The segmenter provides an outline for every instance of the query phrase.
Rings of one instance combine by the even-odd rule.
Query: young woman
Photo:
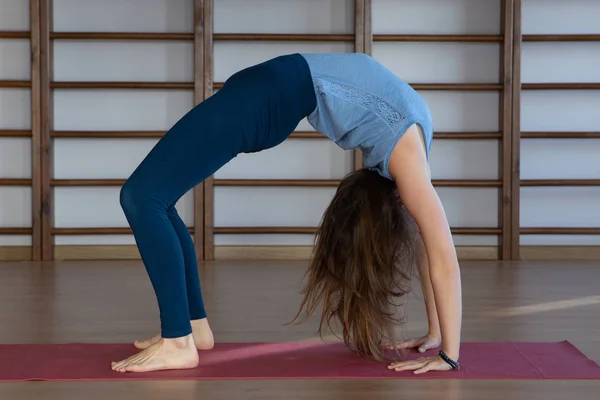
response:
[[[385,348],[441,348],[439,356],[392,362],[389,369],[421,371],[456,369],[459,356],[461,321],[461,286],[458,262],[444,209],[431,183],[428,162],[433,130],[430,112],[424,100],[408,85],[366,54],[294,54],[281,56],[238,72],[228,79],[221,90],[194,108],[173,126],[151,151],[122,187],[120,200],[157,297],[161,321],[161,334],[135,345],[141,351],[127,359],[112,363],[113,371],[128,372],[194,368],[198,365],[198,350],[212,350],[214,341],[203,302],[194,247],[186,226],[177,214],[175,205],[179,198],[239,154],[256,152],[274,147],[284,141],[306,116],[312,126],[343,148],[363,150],[365,168],[350,174],[341,182],[319,228],[315,252],[308,269],[304,298],[296,319],[303,311],[307,318],[322,304],[321,330],[332,321],[340,323],[346,344],[364,358],[381,361],[392,360],[384,356]],[[429,320],[429,333],[422,338],[401,342],[394,341],[394,302],[408,292],[413,267],[418,262]]]

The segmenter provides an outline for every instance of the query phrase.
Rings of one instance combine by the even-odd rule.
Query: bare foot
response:
[[[124,360],[117,362],[112,362],[111,366],[113,371],[122,372],[145,372],[162,370],[185,369],[197,368],[199,361],[198,353],[195,347],[192,334],[185,337],[173,339],[161,339],[144,350]]]
[[[197,350],[211,350],[214,346],[214,337],[206,318],[192,321],[191,322],[193,333],[192,333],[194,342]],[[135,341],[134,346],[139,349],[145,349],[161,340],[161,335],[157,334],[149,339],[142,341]]]

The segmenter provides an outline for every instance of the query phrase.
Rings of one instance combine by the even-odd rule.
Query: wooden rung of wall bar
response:
[[[518,229],[520,234],[531,235],[600,235],[600,228],[592,227],[586,227],[588,228],[580,227],[522,227]]]
[[[212,183],[216,186],[254,187],[338,187],[340,180],[298,179],[214,179]],[[499,187],[503,184],[500,180],[432,180],[433,186],[444,187]]]
[[[0,31],[0,39],[30,39],[31,35],[30,31]]]
[[[193,33],[163,32],[51,32],[50,39],[55,40],[111,40],[188,41],[193,41]],[[276,34],[254,33],[218,33],[213,35],[214,41],[288,41],[311,42],[349,42],[354,40],[354,34]],[[446,35],[430,34],[376,34],[372,36],[374,42],[486,42],[494,43],[503,41],[502,35],[473,34],[459,35],[450,34]],[[522,42],[593,42],[600,41],[600,34],[529,34],[522,36]],[[0,31],[0,39],[28,39],[31,33],[27,31]]]
[[[160,138],[165,135],[165,131],[51,131],[50,134],[52,138],[75,138],[79,139],[92,138]]]
[[[352,42],[356,39],[354,34],[297,34],[293,33],[289,34],[285,34],[245,33],[217,33],[213,34],[213,41],[252,41],[271,42],[275,41],[314,42]]]
[[[30,88],[31,86],[31,82],[26,80],[0,80],[0,88]]]
[[[433,136],[435,140],[436,139],[462,139],[460,140],[469,139],[502,139],[503,133],[501,132],[434,132]]]
[[[50,185],[56,187],[102,187],[121,186],[125,183],[125,179],[54,179],[50,181]]]
[[[314,179],[213,179],[213,186],[232,187],[336,187],[340,184],[340,180]],[[56,187],[102,187],[121,186],[125,183],[125,179],[52,179],[50,185]],[[433,185],[439,187],[492,188],[502,186],[502,180],[479,180],[458,179],[454,180],[432,180]],[[15,181],[25,182],[25,180],[5,180],[10,182]],[[0,180],[0,185],[2,185],[3,180]]]
[[[52,138],[76,138],[80,139],[87,138],[161,138],[165,133],[165,131],[51,131],[50,134]],[[291,134],[289,138],[298,139],[327,139],[327,137],[318,132],[310,131],[296,131]],[[2,131],[0,131],[0,136],[2,136]]]
[[[314,234],[318,231],[316,227],[215,227],[212,231],[216,234]],[[452,234],[469,235],[497,235],[501,234],[501,228],[488,228],[466,227],[457,227],[455,228],[451,228]]]
[[[600,186],[600,179],[544,179],[542,180],[520,180],[521,186],[532,187],[589,187]]]
[[[410,83],[411,87],[416,90],[447,91],[498,91],[503,89],[503,85],[499,83]],[[220,90],[223,86],[224,82],[213,82],[213,90]]]
[[[0,186],[31,186],[32,184],[32,179],[11,178],[0,178]]]
[[[522,41],[525,42],[591,42],[600,41],[600,34],[528,34],[526,35],[522,35]]]
[[[50,32],[50,40],[118,40],[141,41],[193,41],[194,37],[194,33],[171,33],[149,32]]]
[[[216,186],[229,187],[337,187],[341,181],[337,180],[317,179],[214,179],[212,183]],[[600,179],[542,179],[540,180],[520,180],[521,186],[528,187],[591,187],[600,186]],[[125,183],[125,179],[55,179],[51,181],[51,186],[60,187],[94,187],[121,186]],[[431,181],[435,187],[454,187],[485,188],[502,187],[502,180],[480,180],[458,179],[451,180],[435,179]],[[0,179],[0,186],[27,186],[31,185],[31,179],[10,179]]]
[[[32,228],[14,227],[0,227],[0,235],[31,235],[33,230]]]
[[[130,32],[52,32],[49,39],[56,40],[105,40],[156,41],[192,41],[194,37],[193,33]],[[297,34],[293,33],[287,34],[254,33],[217,33],[213,35],[213,41],[254,41],[269,42],[278,41],[301,42],[350,42],[354,41],[354,34]]]
[[[76,236],[81,235],[129,235],[133,233],[129,227],[101,227],[79,228],[55,228],[57,227],[51,229],[51,234],[54,235],[63,235],[61,236],[70,235]],[[194,233],[194,227],[188,227],[190,234]]]
[[[499,83],[413,83],[409,85],[415,90],[419,90],[426,91],[424,90],[439,91],[498,91],[503,89],[503,85]]]
[[[215,227],[212,231],[216,234],[315,234],[318,228],[314,227]],[[92,227],[88,228],[52,228],[51,233],[55,235],[128,235],[132,233],[130,228],[126,227]],[[469,235],[497,235],[501,234],[501,228],[495,228],[461,227],[451,228],[452,234]],[[0,228],[0,234],[2,234],[2,229],[11,229],[11,232],[16,232],[16,229],[28,229],[26,228]],[[187,228],[192,235],[194,232],[194,227]]]
[[[522,83],[521,88],[523,90],[600,90],[600,82],[596,83]]]
[[[526,139],[574,139],[572,138],[585,139],[600,138],[600,132],[561,132],[555,131],[557,132],[549,131],[551,132],[524,131],[526,132],[521,132],[520,137]]]
[[[484,42],[497,43],[502,42],[503,38],[502,35],[455,35],[451,34],[447,35],[425,34],[417,34],[413,35],[409,34],[376,34],[372,36],[374,42],[461,42],[465,43],[474,42]]]
[[[21,137],[31,137],[32,135],[32,131],[30,130],[0,130],[0,137],[10,137],[14,138]]]
[[[51,131],[50,134],[52,138],[159,138],[163,136],[166,131]],[[502,132],[468,132],[434,132],[435,139],[496,139],[502,139]],[[296,139],[327,139],[327,136],[315,131],[296,131],[291,134],[289,138]],[[31,136],[31,131],[4,131],[0,130],[0,137],[5,136]],[[584,133],[584,134],[600,136],[600,132]]]
[[[296,139],[328,139],[328,137],[319,132],[315,131],[296,131],[291,134],[289,138]]]
[[[194,89],[194,82],[110,82],[106,81],[86,82],[79,82],[55,81],[50,84],[50,89],[139,89],[162,90],[190,90]]]
[[[337,187],[340,182],[339,180],[329,179],[213,179],[213,186],[242,187],[315,187]]]

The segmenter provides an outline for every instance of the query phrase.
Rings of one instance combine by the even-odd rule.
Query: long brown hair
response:
[[[404,318],[397,316],[397,303],[410,289],[412,276],[419,259],[419,250],[416,225],[399,200],[394,182],[384,178],[369,169],[361,169],[346,176],[338,187],[334,197],[324,214],[316,236],[316,246],[305,277],[306,281],[302,291],[303,299],[294,321],[298,320],[304,310],[304,316],[298,323],[306,321],[322,303],[322,309],[319,330],[321,336],[325,327],[332,331],[331,321],[341,323],[343,339],[347,346],[366,359],[377,361],[389,361],[382,348],[383,342],[395,340],[394,328]]]

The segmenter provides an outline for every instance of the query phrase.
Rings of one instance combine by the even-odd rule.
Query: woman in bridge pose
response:
[[[458,368],[462,310],[459,266],[445,212],[431,182],[428,163],[433,131],[431,115],[425,102],[411,87],[369,56],[353,54],[292,54],[278,57],[240,71],[229,78],[221,90],[192,109],[167,132],[127,180],[120,192],[120,201],[156,294],[160,313],[161,333],[151,338],[134,344],[141,351],[124,360],[111,363],[113,371],[138,372],[197,367],[202,350],[212,350],[214,342],[203,301],[194,246],[187,228],[174,207],[179,198],[239,154],[257,152],[274,147],[284,141],[304,118],[316,129],[344,149],[361,149],[365,168],[347,175],[342,181],[323,216],[317,235],[315,252],[307,270],[302,302],[295,320],[301,322],[317,311],[321,312],[320,332],[332,322],[340,323],[344,342],[363,358],[388,362],[388,368],[399,371],[411,370],[417,373]],[[430,328],[423,337],[400,341],[395,338],[397,302],[408,292],[413,271],[419,270]],[[409,361],[387,356],[386,347],[399,348],[439,349],[439,355]]]

